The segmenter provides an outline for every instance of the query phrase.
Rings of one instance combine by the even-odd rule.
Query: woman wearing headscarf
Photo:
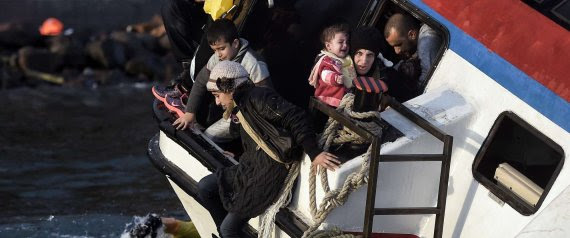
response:
[[[307,120],[304,111],[283,99],[273,90],[261,87],[257,87],[249,80],[247,71],[238,63],[231,61],[222,61],[215,66],[206,85],[207,89],[214,95],[216,103],[226,109],[226,115],[232,118],[231,130],[240,134],[244,151],[239,160],[239,164],[219,169],[213,174],[205,177],[198,183],[200,199],[212,216],[222,237],[242,237],[242,229],[249,219],[263,213],[278,197],[282,188],[292,162],[301,160],[300,154],[294,151],[304,152],[309,155],[314,164],[332,170],[339,167],[340,162],[336,156],[321,150],[317,145],[315,135]],[[281,150],[271,150],[277,147],[267,146],[270,142],[280,139],[258,128],[276,128],[282,132],[278,135],[288,135],[291,139],[291,145]],[[290,151],[286,153],[279,153],[283,151]]]

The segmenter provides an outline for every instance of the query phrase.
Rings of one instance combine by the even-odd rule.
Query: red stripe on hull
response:
[[[465,32],[482,43],[488,48],[566,100],[570,102],[570,32],[555,23],[519,0],[480,0],[476,1],[470,0],[424,0],[424,2]]]

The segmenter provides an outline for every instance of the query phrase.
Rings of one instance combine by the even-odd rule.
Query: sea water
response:
[[[35,88],[20,88],[0,91],[0,189],[0,237],[120,237],[129,225],[138,222],[137,218],[152,212],[164,216],[171,216],[181,219],[188,219],[179,201],[164,176],[155,169],[146,154],[148,140],[159,130],[153,118],[151,106],[153,99],[149,84],[128,84],[115,86],[100,87],[95,90],[71,88],[56,86],[42,86]]]

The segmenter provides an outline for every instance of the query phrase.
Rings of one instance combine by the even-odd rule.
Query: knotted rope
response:
[[[346,201],[350,193],[368,182],[368,178],[369,162],[371,150],[371,145],[363,156],[361,167],[358,171],[350,174],[345,181],[342,187],[331,191],[328,182],[327,170],[323,168],[318,168],[322,187],[325,193],[324,197],[321,202],[318,209],[316,205],[316,177],[317,169],[311,163],[309,182],[310,208],[313,219],[313,224],[304,232],[303,237],[328,237],[353,237],[353,235],[342,235],[342,232],[320,231],[316,231],[332,210],[337,207],[342,206]],[[331,144],[339,144],[349,142],[362,144],[367,142],[355,133],[347,128],[342,126],[338,121],[329,118],[326,125],[326,128],[319,142],[324,151],[329,151]],[[338,111],[356,119],[380,118],[380,113],[376,111],[368,112],[353,112],[354,94],[349,93],[344,96],[337,110]],[[383,131],[375,122],[362,122],[356,121],[357,125],[363,127],[375,135],[379,135]]]

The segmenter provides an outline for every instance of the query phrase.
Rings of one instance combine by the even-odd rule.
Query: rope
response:
[[[351,173],[347,178],[341,188],[331,191],[328,182],[327,170],[323,168],[316,169],[311,163],[309,182],[310,210],[313,217],[313,224],[304,232],[303,237],[355,237],[351,234],[343,235],[337,227],[338,233],[334,230],[330,231],[317,231],[318,228],[334,208],[341,206],[345,203],[350,193],[367,183],[371,149],[371,145],[363,156],[363,160],[360,169],[356,172]],[[319,141],[324,151],[329,151],[331,144],[339,144],[349,142],[362,144],[366,142],[362,138],[352,131],[342,126],[338,121],[329,118],[327,122],[325,130]],[[354,99],[354,94],[346,94],[341,101],[337,111],[344,113],[356,119],[380,118],[380,113],[376,111],[368,112],[355,112],[352,110]],[[319,172],[322,187],[325,193],[318,210],[316,204],[316,173]],[[382,131],[374,122],[357,122],[358,125],[363,127],[375,135],[380,135]]]
[[[275,217],[280,208],[282,208],[286,206],[290,203],[292,196],[291,190],[295,182],[300,170],[300,162],[294,162],[289,169],[288,174],[284,182],[285,184],[280,192],[278,200],[273,204],[262,214],[261,218],[261,222],[258,229],[258,238],[267,238],[271,237],[271,233],[275,226]]]

